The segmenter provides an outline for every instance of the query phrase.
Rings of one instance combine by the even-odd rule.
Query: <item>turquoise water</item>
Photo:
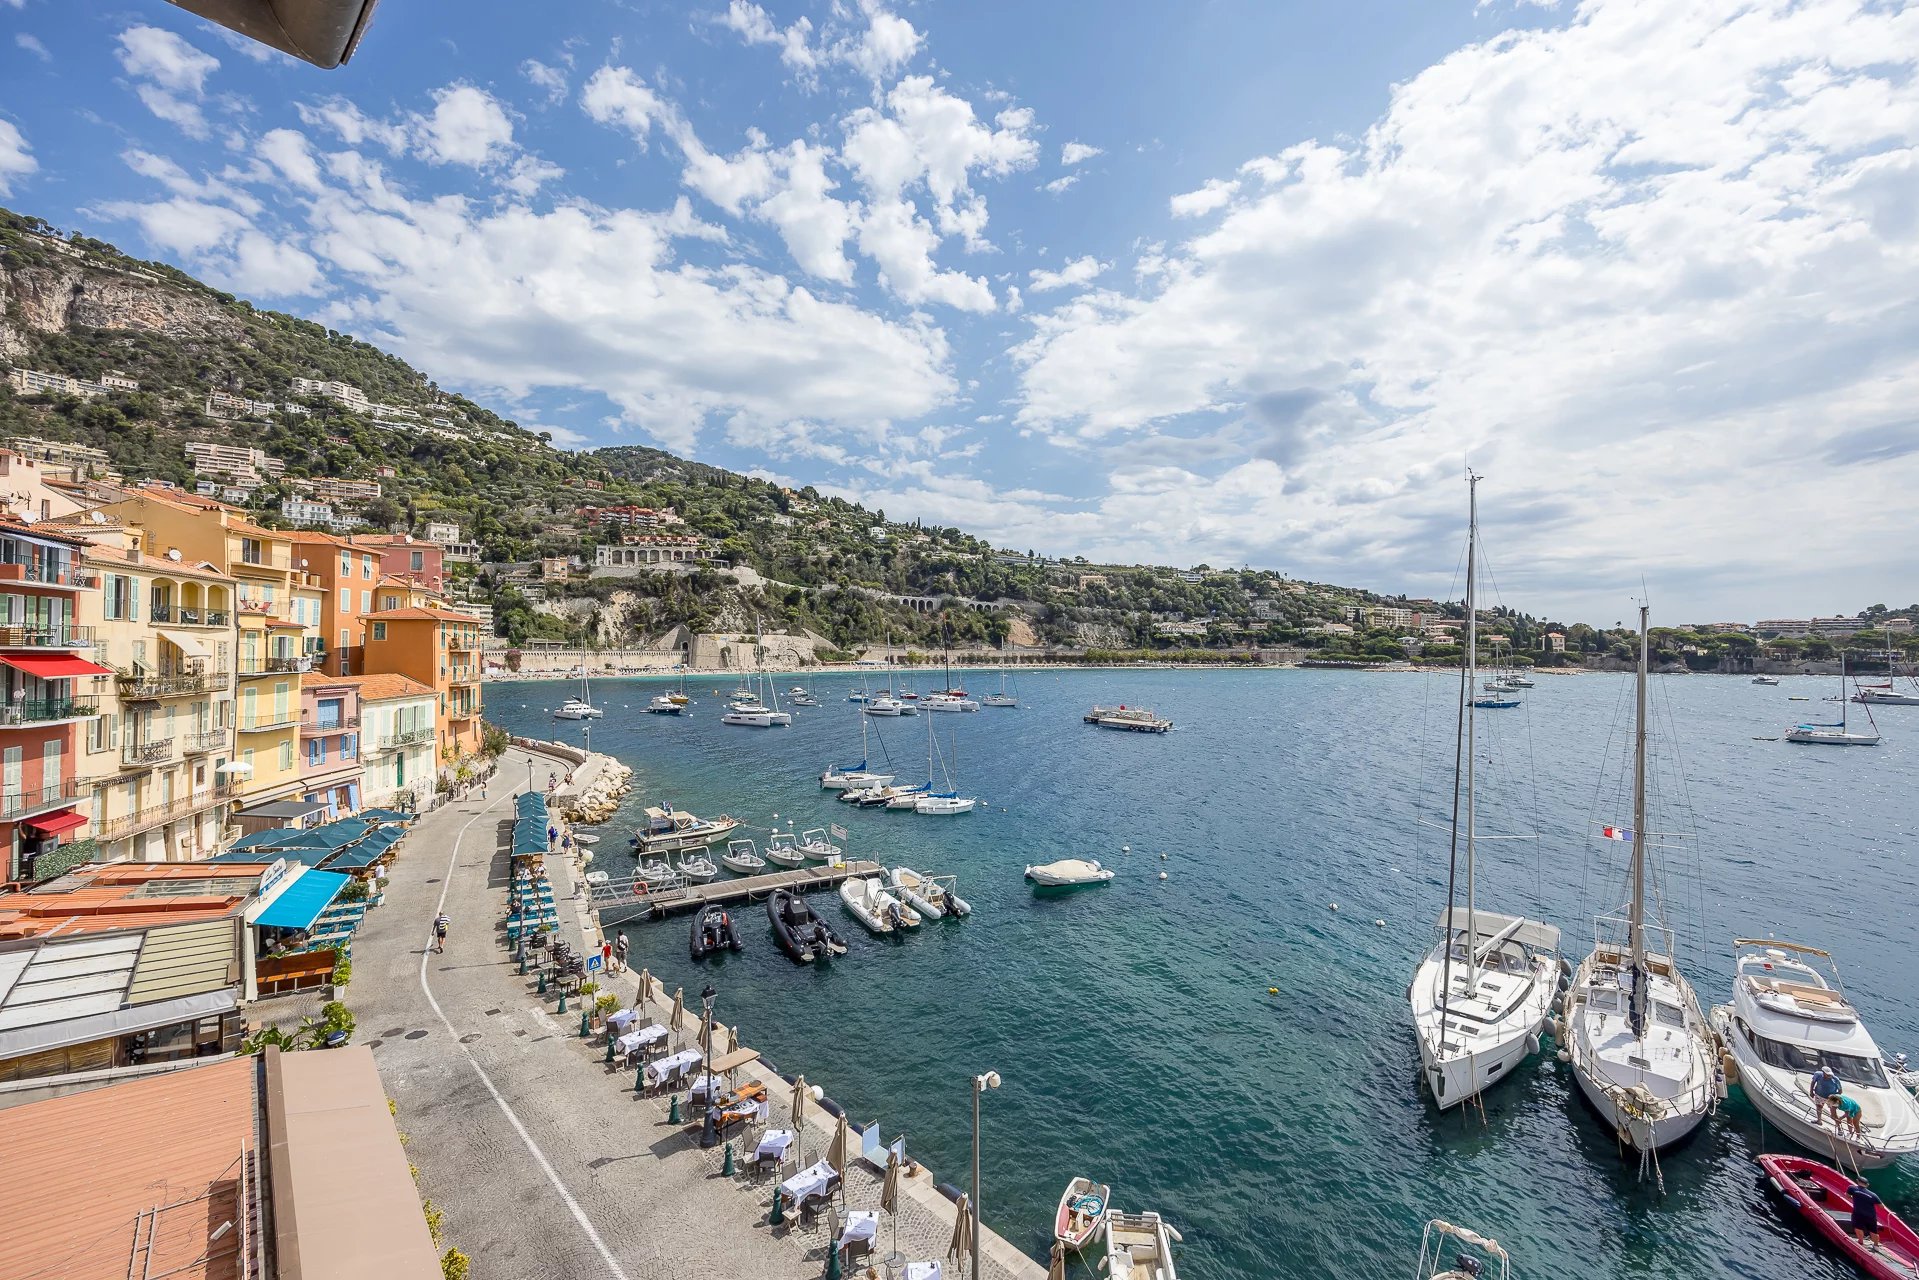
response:
[[[851,854],[956,875],[976,914],[892,944],[867,937],[828,893],[815,904],[851,938],[853,953],[830,967],[800,970],[783,958],[754,907],[745,950],[692,972],[683,920],[629,926],[634,964],[718,993],[718,1015],[786,1071],[801,1070],[861,1121],[878,1118],[943,1180],[965,1185],[971,1156],[969,1075],[991,1067],[1006,1083],[985,1100],[984,1205],[991,1224],[1042,1258],[1059,1189],[1076,1172],[1112,1182],[1121,1208],[1159,1208],[1185,1235],[1180,1272],[1199,1280],[1327,1274],[1410,1275],[1423,1220],[1444,1215],[1507,1241],[1519,1276],[1849,1276],[1764,1197],[1751,1155],[1780,1147],[1736,1094],[1689,1144],[1664,1156],[1665,1197],[1638,1182],[1562,1067],[1543,1054],[1487,1095],[1487,1118],[1434,1112],[1420,1094],[1402,994],[1444,898],[1445,835],[1414,822],[1416,796],[1448,785],[1449,679],[1330,671],[1028,672],[1019,709],[933,717],[963,793],[983,796],[982,811],[955,819],[851,810],[817,788],[821,767],[858,759],[857,677],[822,677],[790,730],[751,730],[718,724],[725,681],[699,682],[691,717],[643,715],[657,681],[599,681],[592,743],[638,771],[626,812],[607,828],[599,864],[617,873],[640,805],[664,799],[703,815],[727,812],[760,827],[847,825]],[[1832,950],[1882,1049],[1919,1051],[1919,1015],[1911,1006],[1919,708],[1880,708],[1884,746],[1852,751],[1753,740],[1820,713],[1833,682],[1789,678],[1777,689],[1726,677],[1657,680],[1678,729],[1708,893],[1682,892],[1682,954],[1705,1001],[1727,999],[1729,939],[1775,933]],[[1625,677],[1541,678],[1524,711],[1504,713],[1488,823],[1520,827],[1536,786],[1538,841],[1488,844],[1480,905],[1545,913],[1582,954],[1591,941],[1587,831]],[[517,732],[578,742],[581,727],[548,717],[570,686],[506,683],[488,689],[488,717]],[[1021,879],[1024,865],[1074,854],[1100,858],[1121,873],[1110,888],[1039,899]],[[1079,722],[1093,701],[1152,705],[1178,724],[1169,735],[1112,734]],[[885,748],[904,779],[925,773],[925,716],[880,723]],[[1873,1175],[1894,1209],[1919,1215],[1919,1168]]]

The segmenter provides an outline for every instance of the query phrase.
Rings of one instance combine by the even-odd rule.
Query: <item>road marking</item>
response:
[[[607,1266],[611,1275],[619,1280],[629,1280],[578,1202],[564,1184],[557,1172],[522,1122],[466,1045],[460,1042],[458,1033],[439,1005],[427,982],[427,965],[431,950],[423,951],[419,972],[421,988],[437,1017],[531,1154]],[[493,802],[489,802],[462,826],[455,841],[436,909],[436,917],[443,912],[453,873],[457,869],[461,843],[469,828],[492,810]]]

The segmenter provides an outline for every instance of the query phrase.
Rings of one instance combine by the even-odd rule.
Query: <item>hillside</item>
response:
[[[0,390],[0,441],[34,437],[101,448],[125,477],[195,483],[182,446],[192,440],[256,446],[285,463],[285,474],[248,498],[258,520],[281,526],[280,504],[304,478],[378,479],[383,493],[355,513],[367,528],[423,532],[426,520],[454,521],[481,550],[480,564],[454,566],[459,590],[494,605],[498,632],[517,643],[533,636],[606,645],[632,644],[681,624],[703,629],[813,630],[844,650],[884,640],[936,649],[944,631],[954,645],[1044,644],[1164,655],[1283,646],[1325,651],[1322,656],[1384,660],[1410,651],[1393,627],[1346,626],[1351,609],[1383,604],[1446,614],[1446,608],[1348,587],[1290,581],[1273,572],[1100,565],[1008,553],[960,530],[900,521],[806,487],[798,491],[642,446],[567,452],[373,345],[297,317],[257,308],[165,264],[136,259],[97,239],[63,235],[42,220],[0,209],[0,369],[37,370],[92,381],[117,373],[140,385],[87,396]],[[617,536],[580,518],[583,504],[670,508],[727,563],[751,573],[702,569],[687,575],[540,578],[540,557],[570,557],[589,567],[599,543]],[[1618,653],[1621,635],[1501,612],[1490,625],[1520,654],[1538,653],[1548,630],[1564,631],[1573,655]],[[1701,666],[1745,660],[1736,638],[1662,632],[1662,657]],[[298,390],[294,379],[353,384],[369,408]],[[241,397],[258,409],[237,421],[209,417],[210,394]],[[896,597],[949,597],[934,614]],[[1444,661],[1458,652],[1438,643],[1423,656]]]

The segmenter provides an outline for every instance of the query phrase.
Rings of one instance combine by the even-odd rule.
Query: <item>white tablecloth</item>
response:
[[[873,1241],[877,1236],[879,1224],[879,1216],[877,1212],[867,1211],[853,1211],[848,1213],[845,1223],[835,1247],[842,1248],[849,1243],[861,1241]]]
[[[911,1262],[906,1264],[903,1273],[902,1280],[943,1280],[943,1264],[937,1260],[928,1262]]]
[[[645,1068],[646,1077],[649,1083],[658,1084],[682,1075],[697,1066],[701,1060],[701,1053],[696,1048],[671,1055],[649,1064]]]
[[[640,1044],[645,1045],[652,1045],[666,1040],[670,1034],[668,1028],[661,1024],[655,1023],[639,1029],[631,1034],[638,1035]]]
[[[610,1030],[617,1036],[624,1036],[629,1029],[630,1024],[634,1022],[639,1015],[634,1009],[622,1009],[607,1016],[607,1024]]]
[[[807,1197],[821,1193],[831,1186],[838,1175],[829,1162],[823,1158],[813,1165],[795,1174],[780,1185],[781,1194],[791,1202],[795,1203]]]
[[[782,1160],[795,1139],[795,1134],[792,1130],[768,1129],[763,1134],[751,1158],[755,1160],[770,1156]]]

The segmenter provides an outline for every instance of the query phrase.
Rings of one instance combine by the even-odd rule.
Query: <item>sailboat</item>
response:
[[[665,695],[669,700],[680,706],[690,705],[691,699],[685,690],[686,666],[682,662],[679,669],[679,685],[678,690]]]
[[[1451,850],[1446,908],[1438,921],[1439,940],[1419,965],[1407,993],[1426,1081],[1441,1109],[1473,1099],[1539,1049],[1540,1035],[1555,1000],[1560,930],[1546,923],[1478,909],[1476,889],[1476,765],[1478,750],[1474,695],[1477,678],[1477,476],[1469,472],[1469,533],[1465,603],[1466,626],[1456,731]],[[1463,911],[1455,888],[1464,879]]]
[[[777,694],[770,677],[765,677],[756,672],[749,682],[729,701],[728,711],[722,716],[722,724],[752,727],[779,727],[790,726],[793,718],[789,712],[779,710]],[[760,701],[759,691],[764,686],[767,702]],[[758,661],[757,646],[755,652],[756,668]]]
[[[581,681],[581,692],[577,695],[568,697],[559,708],[555,709],[552,714],[555,719],[580,720],[603,717],[603,711],[593,706],[590,700],[590,684],[586,669],[583,665],[580,669]]]
[[[823,789],[843,792],[888,785],[893,781],[894,775],[869,770],[868,737],[867,723],[863,717],[860,721],[862,744],[860,761],[854,764],[836,767],[830,766],[821,773],[820,780]]]
[[[953,683],[950,662],[950,649],[947,644],[946,624],[942,616],[942,646],[946,688],[925,698],[923,703],[930,711],[943,712],[978,712],[982,704],[968,696],[965,690]]]
[[[1649,921],[1649,894],[1647,788],[1648,608],[1640,607],[1632,793],[1632,828],[1603,827],[1606,839],[1631,841],[1623,943],[1618,936],[1618,919],[1599,918],[1594,951],[1578,967],[1566,998],[1563,1030],[1558,1037],[1569,1050],[1573,1072],[1585,1097],[1627,1145],[1647,1156],[1687,1136],[1715,1106],[1715,1055],[1708,1026],[1695,993],[1677,966],[1671,929]],[[1664,951],[1649,946],[1656,935]]]
[[[1882,683],[1867,684],[1855,681],[1854,703],[1870,705],[1895,705],[1910,706],[1919,705],[1919,680],[1909,676],[1908,680],[1913,686],[1910,691],[1895,688],[1895,654],[1889,643],[1886,650],[1887,670],[1886,680]]]
[[[946,770],[942,753],[941,768],[949,790],[942,792],[932,792],[933,757],[936,746],[932,722],[928,720],[928,781],[926,794],[918,796],[911,807],[916,814],[938,816],[954,816],[972,812],[978,803],[976,799],[959,795],[952,787],[951,773]]]
[[[983,694],[979,700],[982,706],[1001,708],[1016,708],[1018,704],[1016,693],[1008,693],[1006,672],[1002,671],[1000,675],[1000,690],[996,693]]]
[[[1785,742],[1814,745],[1865,746],[1879,745],[1880,737],[1868,706],[1866,712],[1871,729],[1864,732],[1854,732],[1849,730],[1845,696],[1847,665],[1845,655],[1842,650],[1842,657],[1838,703],[1842,720],[1836,723],[1826,722],[1801,723],[1790,728],[1784,734]]]

